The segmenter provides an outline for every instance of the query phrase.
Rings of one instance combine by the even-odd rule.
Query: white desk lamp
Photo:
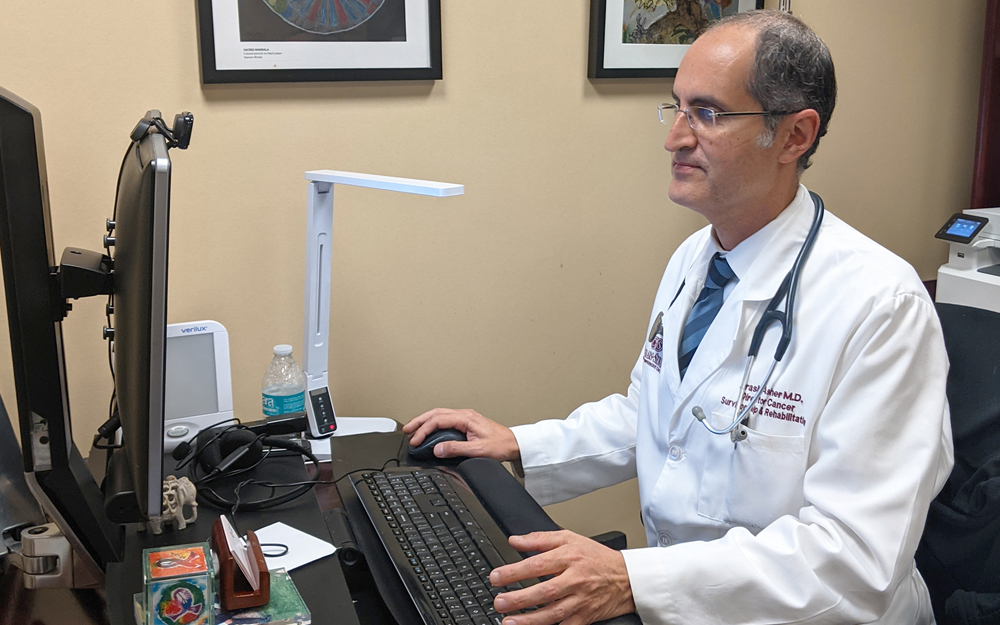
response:
[[[306,406],[311,437],[317,438],[371,431],[393,431],[395,423],[388,419],[356,418],[342,418],[337,422],[328,387],[329,332],[332,228],[333,218],[333,185],[340,184],[431,196],[444,197],[464,194],[464,185],[328,170],[306,171],[305,177],[309,182],[307,209],[307,225],[303,357],[303,369],[307,377]]]

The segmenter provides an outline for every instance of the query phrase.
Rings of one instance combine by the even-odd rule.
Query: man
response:
[[[494,606],[503,613],[538,604],[541,610],[507,616],[507,625],[582,624],[635,610],[645,623],[933,623],[928,592],[912,561],[930,502],[946,480],[953,462],[946,391],[947,359],[935,310],[912,267],[827,213],[799,277],[789,347],[764,383],[783,327],[770,326],[746,384],[742,377],[753,331],[805,243],[817,212],[799,179],[830,119],[836,95],[833,65],[824,43],[795,17],[775,12],[752,12],[720,22],[691,45],[673,84],[674,104],[661,105],[661,115],[670,128],[665,146],[672,156],[669,198],[704,215],[711,224],[685,241],[670,259],[655,299],[647,341],[632,372],[628,393],[582,406],[566,418],[508,429],[472,411],[432,410],[403,427],[415,445],[435,428],[458,427],[469,441],[441,443],[435,455],[485,456],[522,463],[526,488],[544,505],[637,477],[648,548],[615,552],[571,532],[541,533],[509,539],[515,549],[543,553],[491,572],[494,585],[547,574],[552,578],[527,589],[499,594]],[[711,434],[706,426],[722,431],[737,422],[735,434]]]

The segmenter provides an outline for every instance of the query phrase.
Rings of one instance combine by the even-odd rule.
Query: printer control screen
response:
[[[951,235],[967,238],[974,235],[974,234],[980,225],[978,222],[967,219],[961,218],[956,220],[946,232]]]
[[[935,236],[940,239],[965,244],[971,243],[975,237],[989,221],[986,217],[961,213],[956,213],[945,223]]]

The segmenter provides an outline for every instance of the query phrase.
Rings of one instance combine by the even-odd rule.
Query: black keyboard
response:
[[[521,560],[521,556],[508,545],[504,534],[468,488],[451,476],[438,470],[402,467],[378,472],[364,472],[350,478],[355,490],[423,621],[428,625],[500,625],[503,615],[493,610],[493,598],[502,592],[522,588],[521,583],[495,589],[489,582],[489,574],[494,568]],[[538,580],[527,580],[525,586]]]

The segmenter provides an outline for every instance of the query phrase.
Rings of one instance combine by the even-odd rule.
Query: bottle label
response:
[[[272,395],[265,393],[262,394],[262,408],[264,416],[274,416],[296,412],[300,412],[305,410],[305,392],[288,395]]]

